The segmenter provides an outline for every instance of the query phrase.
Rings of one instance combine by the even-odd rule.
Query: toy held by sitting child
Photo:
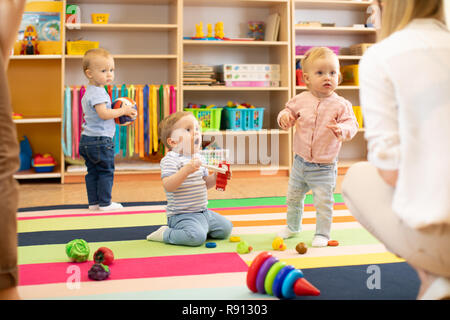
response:
[[[318,247],[327,246],[330,237],[337,169],[337,157],[343,141],[351,140],[357,132],[358,124],[353,112],[351,103],[334,92],[339,82],[340,72],[338,57],[330,49],[323,47],[316,47],[309,50],[301,62],[304,80],[309,89],[297,95],[286,103],[285,109],[278,114],[278,123],[283,130],[295,126],[293,149],[295,153],[294,161],[289,180],[287,196],[287,226],[278,235],[283,238],[288,238],[293,236],[301,230],[301,224],[305,194],[312,189],[316,211],[316,230],[311,246]]]
[[[217,213],[207,209],[207,189],[215,186],[217,177],[216,173],[209,175],[207,169],[201,166],[202,162],[200,152],[202,140],[198,121],[191,112],[182,111],[171,114],[159,124],[159,136],[169,150],[160,163],[161,169],[161,176],[167,199],[166,215],[168,223],[147,236],[147,240],[163,242],[169,244],[192,246],[199,246],[204,243],[207,238],[224,239],[230,235],[233,226],[229,220]]]

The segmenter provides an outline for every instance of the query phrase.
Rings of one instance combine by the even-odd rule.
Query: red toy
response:
[[[219,168],[225,168],[227,169],[226,173],[224,173],[218,172],[217,175],[216,186],[216,190],[221,191],[225,191],[225,188],[227,184],[227,180],[230,180],[231,178],[231,171],[230,164],[224,161],[218,164]]]
[[[106,247],[100,247],[94,254],[93,258],[96,263],[100,263],[104,265],[111,265],[114,260],[114,256],[113,251]]]

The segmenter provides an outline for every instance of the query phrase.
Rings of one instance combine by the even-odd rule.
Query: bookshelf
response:
[[[177,93],[177,110],[181,110],[189,103],[226,105],[227,101],[246,102],[265,108],[263,131],[223,131],[203,133],[205,141],[212,138],[223,141],[225,147],[233,147],[234,162],[233,171],[236,175],[269,174],[287,175],[292,165],[292,131],[280,130],[275,119],[289,99],[307,87],[295,85],[295,64],[303,57],[295,54],[295,43],[306,41],[312,45],[347,45],[364,42],[375,42],[375,30],[351,28],[347,22],[362,23],[369,3],[365,1],[247,0],[77,0],[67,1],[55,1],[61,5],[61,52],[57,54],[46,54],[31,56],[12,56],[8,73],[14,112],[25,114],[23,119],[15,120],[19,136],[28,135],[35,153],[51,153],[59,164],[51,174],[37,174],[32,171],[16,173],[16,179],[58,178],[63,183],[83,183],[85,172],[67,172],[61,147],[64,86],[80,85],[86,82],[81,70],[81,55],[69,55],[65,53],[65,40],[95,40],[111,52],[116,62],[116,84],[129,83],[169,83],[175,86]],[[280,64],[281,78],[279,87],[236,87],[193,85],[183,85],[183,62],[216,65],[227,63]],[[239,38],[246,37],[247,21],[266,21],[270,14],[277,12],[280,16],[279,34],[276,41],[209,41],[187,40],[182,37],[195,35],[195,25],[202,20],[206,32],[206,24],[224,21],[225,36]],[[353,141],[343,146],[340,163],[344,168],[354,161],[365,158],[365,143],[362,128]],[[159,169],[155,167],[140,171],[116,170],[116,179],[159,179]],[[82,13],[80,25],[65,24],[64,8],[67,3],[79,5]],[[339,86],[337,92],[359,106],[359,88],[355,86]],[[310,28],[296,26],[297,20],[322,20],[326,22],[336,22],[336,27]],[[276,165],[255,158],[250,152],[270,154],[273,146],[278,154]],[[108,24],[91,24],[90,15],[99,12],[107,12],[111,15]],[[357,63],[362,56],[338,55],[342,65]]]
[[[331,46],[339,46],[342,48],[347,48],[351,45],[361,43],[374,43],[376,40],[376,30],[373,28],[365,28],[353,27],[354,24],[364,24],[367,18],[366,13],[367,9],[370,5],[372,1],[362,1],[292,0],[292,45],[291,45],[293,61],[294,65],[302,59],[305,55],[296,55],[296,45]],[[344,142],[338,158],[338,174],[345,174],[346,170],[355,162],[366,160],[367,148],[364,136],[364,128],[360,128],[354,139],[348,142]],[[336,90],[337,94],[341,95],[348,100],[355,106],[360,106],[359,95],[359,86],[349,85],[339,85]],[[341,65],[358,64],[362,56],[358,55],[350,55],[340,53],[338,56]],[[335,27],[306,27],[297,25],[299,21],[319,21],[323,23],[334,23]],[[306,86],[300,86],[296,85],[295,67],[293,67],[292,78],[292,82],[294,87],[293,96],[303,91],[307,90]]]
[[[280,17],[280,24],[279,33],[276,41],[211,41],[183,40],[183,61],[198,64],[210,65],[231,64],[279,64],[281,69],[280,73],[281,79],[279,87],[239,87],[182,85],[180,107],[185,107],[188,103],[226,105],[227,101],[246,102],[259,107],[264,107],[264,116],[263,131],[236,131],[226,130],[204,133],[204,140],[210,140],[213,136],[217,144],[218,140],[225,148],[230,149],[230,159],[233,164],[233,173],[255,172],[262,175],[267,174],[287,175],[291,166],[290,145],[292,137],[290,132],[279,130],[276,120],[277,115],[291,95],[291,88],[290,75],[291,71],[290,54],[290,1],[285,0],[269,1],[265,0],[227,1],[217,1],[183,0],[183,37],[195,36],[195,25],[202,21],[205,29],[207,22],[213,25],[220,20],[224,22],[225,36],[229,38],[245,38],[248,30],[247,21],[267,21],[271,14],[278,13]],[[271,154],[272,146],[276,147],[277,156],[272,158],[273,161],[267,161],[262,154]]]

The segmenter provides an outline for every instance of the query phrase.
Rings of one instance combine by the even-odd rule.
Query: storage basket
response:
[[[316,46],[302,46],[300,45],[295,47],[296,51],[296,55],[304,55],[307,51]],[[333,51],[336,55],[339,55],[340,47],[341,46],[324,46],[326,47]]]
[[[217,166],[220,162],[224,161],[228,161],[229,154],[229,150],[227,149],[208,149],[204,150],[201,150],[200,153],[203,157],[205,161],[205,164],[210,165]]]
[[[92,13],[91,15],[92,23],[95,24],[106,24],[108,23],[109,15],[108,13]]]
[[[220,129],[221,120],[222,108],[212,108],[208,109],[202,108],[184,108],[184,111],[188,111],[193,113],[194,115],[199,121],[201,125],[201,131],[219,131]]]
[[[361,108],[361,106],[353,106],[353,111],[355,116],[358,123],[358,127],[361,128],[363,128],[363,116]]]
[[[241,108],[233,108],[225,107],[223,113],[222,128],[236,131],[247,130],[262,130],[264,108],[249,108],[245,109]]]
[[[350,51],[351,55],[363,55],[368,48],[372,45],[374,45],[371,43],[359,43],[361,44],[357,44],[350,46]]]
[[[67,54],[70,55],[84,55],[86,51],[99,47],[99,42],[97,41],[80,40],[78,41],[67,41]]]
[[[343,82],[342,80],[342,85],[351,85],[358,86],[359,84],[359,71],[358,73],[359,66],[356,64],[352,65],[346,65],[341,67],[341,71]]]

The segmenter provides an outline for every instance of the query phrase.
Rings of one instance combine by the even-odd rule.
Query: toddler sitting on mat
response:
[[[163,226],[147,236],[147,240],[164,242],[170,244],[192,246],[201,246],[207,238],[224,239],[230,235],[233,226],[229,220],[217,213],[207,209],[207,189],[216,185],[217,173],[209,175],[207,169],[203,167],[199,152],[201,147],[201,135],[198,121],[191,112],[182,111],[171,114],[159,124],[159,135],[166,147],[170,150],[160,162],[161,170],[161,176],[167,199],[166,213],[167,217],[167,226]]]

